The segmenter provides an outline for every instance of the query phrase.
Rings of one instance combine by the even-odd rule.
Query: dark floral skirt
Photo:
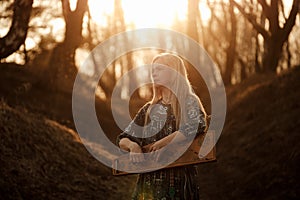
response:
[[[138,177],[137,183],[134,191],[132,197],[133,200],[198,200],[199,198],[198,174],[197,170],[197,166],[186,166],[182,167],[179,167],[167,169],[164,169],[152,172],[141,174]]]

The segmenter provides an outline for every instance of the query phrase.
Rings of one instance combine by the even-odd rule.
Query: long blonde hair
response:
[[[185,102],[187,98],[191,97],[197,100],[199,104],[199,108],[201,109],[205,116],[206,121],[207,116],[202,104],[198,96],[194,92],[190,83],[188,79],[186,68],[183,60],[178,56],[174,54],[166,53],[161,53],[154,57],[152,61],[152,70],[153,72],[153,65],[156,63],[162,63],[170,67],[176,71],[174,79],[174,84],[171,86],[176,96],[175,96],[172,91],[171,106],[176,119],[176,128],[178,129],[181,122],[185,122],[187,121],[185,113],[187,112],[187,109],[185,103],[182,104],[181,107],[179,102]],[[162,99],[162,94],[160,88],[153,82],[153,96],[151,102],[150,100],[150,105],[146,115],[146,119],[145,123],[149,123],[148,122],[150,111],[152,106]],[[181,81],[183,76],[184,80],[183,82]],[[152,71],[150,75],[152,76]]]

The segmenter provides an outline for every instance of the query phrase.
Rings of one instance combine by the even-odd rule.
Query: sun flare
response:
[[[186,18],[187,1],[183,0],[179,1],[169,0],[150,0],[152,1],[146,0],[123,0],[122,3],[126,20],[129,22],[134,23],[137,28],[144,27],[167,26],[171,26],[174,22],[175,18],[182,20]]]
[[[122,0],[122,6],[124,13],[124,17],[127,24],[134,24],[135,28],[151,27],[164,26],[171,26],[174,22],[175,19],[182,20],[186,18],[187,2],[186,0],[175,1],[173,0],[126,0]],[[102,0],[89,0],[89,6],[92,18],[98,23],[104,25],[106,20],[106,16],[113,13],[114,5],[114,1]]]

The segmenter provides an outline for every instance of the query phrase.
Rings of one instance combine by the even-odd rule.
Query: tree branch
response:
[[[256,18],[255,20],[252,15],[248,13],[237,3],[233,0],[232,2],[234,6],[238,8],[238,9],[247,19],[253,26],[266,40],[270,38],[270,36],[271,36],[269,32],[262,27],[261,25],[256,22]]]
[[[87,9],[88,0],[77,0],[76,10],[74,11],[79,12],[83,12],[84,13]]]
[[[292,8],[290,12],[289,16],[285,23],[283,29],[282,27],[283,32],[284,36],[283,34],[283,39],[287,40],[287,39],[295,24],[296,19],[298,12],[299,14],[300,8],[300,0],[294,0],[293,3]]]
[[[71,11],[69,0],[61,0],[62,6],[63,15],[65,20],[67,20],[68,19],[68,15]]]
[[[272,12],[269,5],[267,4],[265,0],[258,0],[259,4],[262,6],[263,10],[263,12],[267,18],[268,19],[270,20],[271,18]]]
[[[270,29],[272,33],[273,33],[277,32],[280,28],[279,23],[279,16],[278,5],[278,1],[273,1],[275,0],[271,1],[271,18],[269,19],[270,25]]]
[[[280,9],[282,13],[285,20],[286,22],[287,20],[287,16],[285,15],[285,11],[283,1],[281,0],[279,0],[279,3]]]
[[[10,55],[19,49],[22,44],[23,44],[27,36],[28,28],[28,22],[29,24],[32,8],[33,0],[28,0],[24,1],[20,0],[15,0],[13,4],[13,17],[12,22],[10,28],[8,32],[4,37],[0,38],[0,59],[8,57]]]

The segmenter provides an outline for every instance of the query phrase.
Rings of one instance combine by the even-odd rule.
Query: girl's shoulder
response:
[[[188,106],[195,105],[199,105],[199,98],[194,94],[189,94],[186,98],[185,102],[186,100],[186,105]]]

